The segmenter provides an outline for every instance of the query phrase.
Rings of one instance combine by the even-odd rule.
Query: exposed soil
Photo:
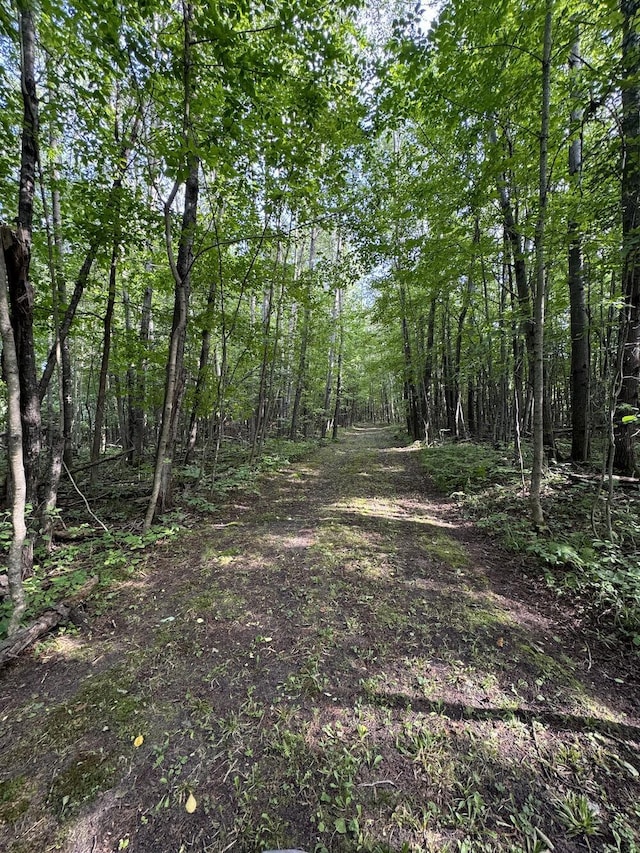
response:
[[[114,589],[108,601],[94,603],[85,628],[54,637],[0,673],[0,849],[19,853],[59,850],[69,853],[216,851],[258,851],[282,846],[319,851],[630,851],[640,850],[640,714],[636,658],[586,637],[576,619],[539,584],[520,559],[504,552],[459,515],[456,506],[430,493],[416,447],[397,446],[389,429],[354,429],[304,462],[260,481],[260,496],[238,497],[195,531],[153,550],[144,570]]]

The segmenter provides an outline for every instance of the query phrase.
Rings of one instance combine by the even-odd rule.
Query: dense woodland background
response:
[[[118,456],[121,500],[131,500],[130,529],[143,534],[175,503],[176,486],[198,488],[204,509],[221,477],[275,453],[272,442],[336,437],[338,428],[363,420],[404,424],[411,438],[431,444],[451,439],[486,441],[521,467],[536,532],[545,531],[545,471],[556,460],[586,465],[574,475],[594,484],[604,521],[598,536],[623,547],[616,566],[634,604],[638,527],[631,498],[620,498],[627,526],[616,531],[616,491],[637,483],[638,385],[640,373],[640,269],[637,264],[640,199],[640,45],[637,1],[445,2],[431,25],[429,12],[411,5],[291,0],[188,2],[85,0],[69,4],[22,1],[0,8],[0,220],[0,320],[3,342],[2,408],[6,423],[8,583],[14,608],[6,630],[14,632],[25,614],[22,580],[45,562],[66,519],[58,506],[58,488],[88,494],[112,475],[105,460]],[[574,567],[587,557],[572,550]]]

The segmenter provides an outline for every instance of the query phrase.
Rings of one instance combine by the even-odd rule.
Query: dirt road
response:
[[[216,851],[259,851],[280,846],[320,851],[526,851],[637,850],[640,821],[640,727],[635,675],[614,652],[585,639],[560,605],[522,574],[522,565],[461,519],[454,505],[430,495],[416,447],[399,446],[389,429],[352,429],[338,443],[319,449],[309,460],[260,481],[259,494],[237,497],[194,531],[155,549],[144,567],[93,608],[86,629],[53,639],[0,674],[0,849],[16,852],[59,850],[69,853]]]

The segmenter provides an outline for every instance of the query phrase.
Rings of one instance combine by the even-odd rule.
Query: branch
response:
[[[83,500],[88,512],[97,523],[103,528],[105,532],[109,533],[109,531],[105,524],[93,513],[87,500],[83,493],[79,489],[72,475],[64,461],[62,462],[64,469],[68,476],[74,488]]]

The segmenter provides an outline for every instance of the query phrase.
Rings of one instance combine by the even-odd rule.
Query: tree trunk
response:
[[[400,282],[399,290],[401,313],[401,321],[404,361],[404,382],[406,409],[407,431],[414,441],[420,439],[420,423],[418,402],[415,383],[412,348],[409,330],[409,324],[407,316],[407,298],[405,286]]]
[[[536,266],[536,285],[534,303],[534,338],[533,403],[534,407],[533,440],[533,460],[530,496],[532,519],[534,526],[539,529],[544,523],[541,501],[541,487],[544,463],[544,321],[546,268],[545,261],[545,228],[548,188],[548,152],[550,109],[550,80],[552,36],[551,38],[553,0],[545,0],[545,14],[542,71],[542,92],[539,173],[539,203],[535,234]]]
[[[59,185],[58,162],[52,162],[50,177],[54,258],[53,267],[55,274],[56,300],[58,308],[55,331],[56,339],[60,344],[57,357],[60,362],[60,387],[62,418],[62,433],[64,444],[63,459],[68,468],[72,467],[73,448],[72,443],[74,409],[73,404],[73,390],[70,349],[68,335],[60,342],[60,311],[66,304],[67,299],[65,270],[64,266],[63,231]],[[50,145],[52,150],[57,149],[58,141],[52,129],[50,135]]]
[[[215,302],[216,290],[215,278],[212,276],[209,288],[207,299],[204,325],[201,338],[201,345],[197,378],[196,382],[188,432],[188,442],[184,460],[185,466],[189,461],[196,445],[198,428],[198,419],[201,415],[202,403],[206,389],[207,371],[210,353],[212,314]]]
[[[145,351],[140,360],[140,364],[134,374],[132,381],[133,389],[129,398],[129,423],[131,452],[127,457],[128,464],[139,465],[144,453],[145,423],[145,416],[144,403],[146,395],[146,378],[147,364],[146,351],[149,345],[151,326],[151,311],[153,291],[151,287],[147,287],[144,294],[142,307],[139,337],[140,344]]]
[[[112,322],[116,297],[117,263],[120,242],[118,234],[114,239],[111,258],[108,295],[106,310],[103,323],[104,333],[101,363],[94,421],[94,430],[90,459],[91,464],[97,462],[100,456],[102,445],[102,434],[104,418],[111,343]],[[91,471],[91,484],[94,486],[98,475],[97,468],[93,467]]]
[[[427,323],[427,336],[424,365],[423,386],[423,395],[424,399],[423,408],[424,412],[423,417],[425,442],[428,444],[432,438],[432,399],[433,353],[437,300],[434,295],[430,301],[428,318]]]
[[[328,358],[327,373],[325,385],[323,408],[323,419],[321,427],[321,437],[323,440],[326,436],[330,420],[330,414],[331,410],[330,406],[333,383],[333,374],[335,366],[335,353],[337,322],[337,315],[338,297],[336,292],[334,296],[334,303],[332,311],[332,318],[330,344]]]
[[[344,328],[342,304],[342,288],[337,288],[338,318],[339,329],[338,336],[338,351],[337,366],[336,389],[332,436],[333,441],[337,439],[338,435],[339,418],[341,405],[342,377],[342,369],[344,345]]]
[[[307,376],[307,353],[310,329],[311,310],[309,302],[311,295],[311,282],[306,286],[303,312],[301,338],[296,381],[289,436],[291,440],[295,440],[298,430],[298,422],[302,397],[305,391]],[[315,264],[316,228],[312,227],[310,237],[308,269],[311,276]]]
[[[20,378],[14,336],[9,314],[7,294],[8,279],[4,253],[5,245],[13,243],[13,236],[7,227],[0,227],[0,331],[3,343],[2,360],[3,373],[7,386],[7,428],[8,458],[12,497],[12,537],[7,562],[7,570],[12,607],[12,612],[7,631],[10,636],[17,631],[26,607],[22,579],[23,561],[27,532],[25,516],[27,491],[23,454],[21,409],[20,402]]]
[[[503,216],[504,231],[511,251],[518,301],[520,326],[523,332],[529,363],[530,371],[534,360],[534,323],[532,323],[530,294],[522,236],[516,220],[507,186],[507,179],[504,175],[498,182],[499,200]],[[490,133],[490,139],[493,144],[497,144],[497,135],[493,128]]]
[[[623,243],[623,294],[625,302],[620,321],[620,333],[623,346],[622,379],[615,420],[615,470],[631,477],[639,470],[635,455],[635,436],[639,426],[631,419],[638,413],[640,372],[640,241],[637,234],[640,224],[640,83],[640,35],[637,28],[640,0],[622,0],[621,7],[623,18],[623,67],[625,77],[622,88],[623,119],[622,239]]]
[[[161,423],[156,453],[152,490],[143,525],[143,532],[150,530],[159,502],[163,509],[171,504],[172,470],[175,438],[185,382],[184,371],[184,353],[190,295],[191,272],[194,261],[193,248],[197,218],[197,210],[199,190],[199,157],[189,152],[187,162],[188,166],[181,231],[177,261],[174,260],[171,230],[172,221],[171,208],[179,187],[179,182],[175,183],[169,198],[164,206],[165,238],[168,258],[174,280],[174,308],[167,363],[165,389]],[[183,132],[185,148],[192,153],[197,146],[193,128],[191,112],[191,100],[193,89],[193,71],[191,26],[194,14],[193,6],[186,2],[183,6]]]
[[[173,321],[167,362],[164,401],[154,469],[152,491],[143,526],[145,533],[151,528],[159,501],[162,509],[171,504],[171,479],[174,449],[173,438],[177,424],[184,385],[184,380],[182,376],[190,290],[190,279],[193,260],[193,243],[197,212],[199,159],[192,156],[189,175],[185,189],[185,199],[177,264],[171,263],[175,284]],[[165,226],[168,254],[172,259],[171,240],[171,204],[177,190],[177,184],[169,201],[165,206]]]
[[[571,459],[575,462],[586,462],[589,457],[589,392],[590,382],[589,359],[589,325],[586,307],[582,258],[582,238],[577,218],[572,210],[568,223],[569,248],[568,253],[568,281],[570,301],[571,361],[571,412],[572,440]],[[573,136],[569,149],[569,173],[572,185],[574,202],[578,201],[582,163],[582,140],[581,129],[583,113],[579,102],[580,94],[575,79],[581,66],[579,37],[578,32],[570,53],[569,68],[572,85],[571,95],[574,103],[570,119],[570,129]]]
[[[267,418],[268,401],[267,397],[268,383],[268,375],[270,356],[270,335],[275,286],[275,279],[280,262],[281,254],[281,243],[278,241],[273,269],[270,280],[268,292],[264,293],[262,313],[262,329],[263,335],[262,356],[257,397],[253,420],[252,442],[250,455],[251,461],[259,454]]]
[[[41,417],[37,383],[33,328],[34,293],[29,278],[32,236],[33,210],[38,154],[39,117],[35,78],[35,31],[33,13],[28,2],[23,2],[20,9],[20,33],[22,60],[21,83],[24,110],[23,115],[17,230],[12,246],[5,250],[12,324],[20,379],[20,397],[24,462],[28,502],[37,505],[38,463],[41,446]]]

